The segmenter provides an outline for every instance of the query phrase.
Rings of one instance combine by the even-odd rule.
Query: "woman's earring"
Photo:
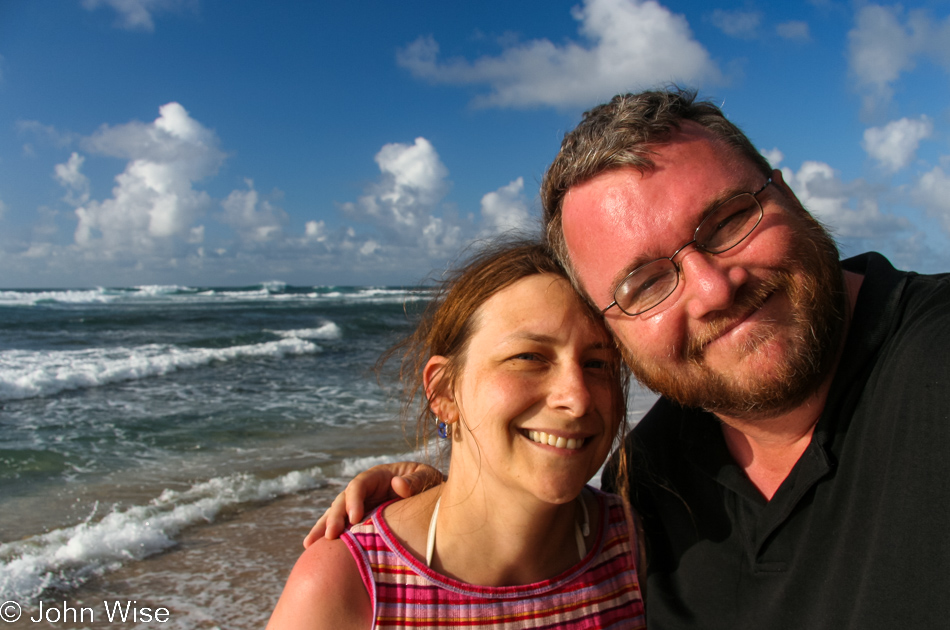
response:
[[[447,431],[447,427],[446,423],[440,420],[436,416],[438,434],[440,438],[446,439],[448,436]]]

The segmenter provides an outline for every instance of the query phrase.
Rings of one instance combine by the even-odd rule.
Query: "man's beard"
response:
[[[620,344],[625,360],[638,380],[648,388],[684,406],[700,408],[725,416],[748,419],[774,417],[799,405],[819,388],[833,368],[842,343],[847,302],[838,250],[832,238],[813,217],[801,209],[789,211],[801,226],[795,232],[797,236],[784,267],[792,271],[775,271],[757,287],[740,291],[729,310],[688,339],[681,354],[673,365],[644,358]],[[773,292],[777,296],[784,293],[790,302],[791,337],[782,342],[788,346],[782,357],[774,357],[768,370],[746,373],[738,381],[711,369],[705,362],[703,348],[740,316],[760,307]],[[743,356],[755,354],[760,345],[769,343],[776,330],[762,321],[763,334],[752,336],[740,350]]]

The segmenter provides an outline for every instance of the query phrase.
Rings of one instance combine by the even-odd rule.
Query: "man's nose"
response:
[[[689,316],[694,319],[701,319],[713,312],[725,310],[733,304],[736,292],[745,281],[748,275],[742,267],[737,266],[721,256],[709,254],[691,247],[680,256],[680,265],[681,281],[684,285],[682,296]]]

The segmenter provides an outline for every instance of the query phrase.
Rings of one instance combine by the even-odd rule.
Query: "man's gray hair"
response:
[[[584,294],[575,276],[564,240],[561,214],[564,198],[570,188],[583,183],[606,171],[624,167],[631,167],[645,173],[655,167],[651,157],[655,147],[667,141],[683,121],[692,121],[709,130],[715,138],[736,149],[740,155],[747,158],[768,177],[771,173],[771,166],[738,127],[726,119],[720,108],[708,101],[696,101],[696,91],[673,87],[668,89],[618,95],[608,103],[600,105],[586,112],[577,127],[565,135],[559,153],[545,174],[541,188],[545,239],[559,261],[567,271],[575,287]]]

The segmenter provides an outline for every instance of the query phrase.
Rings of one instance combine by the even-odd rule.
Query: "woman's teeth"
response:
[[[526,432],[528,437],[535,442],[563,449],[575,450],[580,448],[584,445],[585,439],[566,438],[548,434],[542,431],[530,430]]]

